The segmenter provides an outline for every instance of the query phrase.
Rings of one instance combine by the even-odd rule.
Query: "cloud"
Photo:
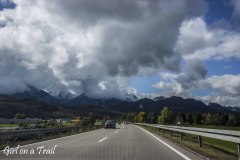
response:
[[[240,33],[234,31],[226,30],[219,28],[215,28],[209,29],[205,21],[201,18],[194,18],[196,19],[191,19],[184,22],[180,28],[180,33],[179,35],[177,44],[175,49],[179,51],[183,56],[185,60],[192,59],[197,59],[206,60],[217,59],[236,58],[240,58],[240,46],[238,45],[238,41],[240,41]]]
[[[177,0],[169,2],[168,0],[153,1],[131,1],[125,0],[117,1],[105,0],[95,1],[72,0],[68,1],[62,0],[51,0],[53,1],[41,0],[36,1],[28,0],[14,0],[17,7],[14,9],[1,11],[0,23],[2,23],[0,30],[0,74],[1,78],[0,83],[0,90],[4,93],[11,93],[25,90],[27,85],[32,85],[38,88],[49,90],[53,92],[58,92],[62,90],[70,90],[77,93],[85,93],[92,96],[118,96],[125,91],[130,77],[144,72],[145,68],[161,70],[175,71],[179,69],[179,65],[181,61],[181,55],[173,49],[176,43],[178,32],[182,22],[189,19],[203,15],[206,10],[206,5],[204,1],[194,0]]]
[[[232,75],[226,74],[225,75],[217,76],[213,76],[201,81],[200,84],[201,87],[208,88],[212,89],[223,95],[230,95],[235,96],[240,95],[240,74],[236,75]]]
[[[90,27],[88,26],[96,25],[97,23],[113,21],[131,23],[142,21],[144,19],[151,19],[168,18],[172,19],[168,21],[172,21],[174,23],[178,21],[183,17],[189,17],[202,15],[206,10],[206,4],[204,1],[188,0],[174,0],[170,2],[165,0],[152,0],[148,1],[144,0],[134,1],[123,0],[117,1],[105,0],[101,0],[97,1],[93,0],[86,1],[82,0],[71,0],[67,1],[63,0],[54,0],[47,3],[45,3],[47,8],[54,11],[55,14],[63,16],[68,18],[68,20],[73,21],[81,25]],[[198,6],[198,7],[194,9],[190,7],[195,7]],[[158,14],[162,13],[163,15]]]
[[[225,106],[240,106],[240,75],[235,75],[227,74],[219,76],[213,76],[205,78],[206,74],[206,70],[204,70],[204,66],[200,63],[196,65],[199,71],[200,72],[194,73],[196,72],[188,72],[191,74],[187,74],[187,72],[178,74],[174,74],[166,73],[161,74],[161,78],[164,79],[153,86],[159,89],[161,89],[165,92],[163,94],[167,96],[172,96],[174,95],[186,97],[193,97],[202,100],[207,103],[212,102],[218,103]],[[211,92],[209,94],[204,96],[200,96],[192,95],[191,91],[195,89],[199,89],[199,88],[203,89],[207,89]],[[196,71],[196,69],[192,68],[193,71]],[[189,77],[195,77],[193,78],[187,78]],[[188,67],[191,68],[191,65]],[[191,76],[191,75],[195,75],[196,76]]]
[[[200,98],[206,102],[213,102],[221,104],[225,106],[240,106],[240,74],[234,75],[228,74],[224,74],[226,75],[216,76],[212,76],[207,78],[207,79],[200,81],[199,86],[200,87],[210,89],[211,91],[210,95],[204,96]]]
[[[240,0],[232,0],[231,2],[233,6],[234,10],[234,15],[238,17],[240,17]]]
[[[240,96],[233,97],[231,96],[226,96],[220,95],[222,96],[216,95],[209,95],[201,97],[200,96],[200,100],[201,100],[207,103],[211,102],[220,104],[224,106],[238,106],[239,108],[240,104]]]
[[[190,60],[185,64],[183,69],[182,72],[177,74],[165,72],[166,73],[161,73],[160,76],[163,80],[153,85],[156,88],[164,90],[165,93],[163,94],[170,96],[174,95],[186,97],[187,96],[191,96],[191,93],[192,89],[197,88],[199,84],[198,85],[199,81],[205,78],[207,74],[207,70],[206,68],[200,60]]]

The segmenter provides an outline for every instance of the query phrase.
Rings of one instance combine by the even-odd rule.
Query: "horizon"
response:
[[[128,102],[136,102],[140,100],[147,99],[149,99],[153,101],[158,102],[165,99],[174,98],[180,98],[186,100],[190,99],[201,102],[208,106],[208,105],[213,104],[217,104],[222,106],[220,107],[229,107],[233,108],[236,107],[240,108],[240,106],[226,106],[219,104],[215,102],[205,102],[200,99],[198,99],[195,97],[183,97],[174,95],[170,96],[164,96],[160,95],[152,96],[151,94],[151,98],[149,95],[140,97],[134,94],[127,94],[123,97],[93,97],[89,96],[84,93],[78,94],[80,95],[69,93],[60,92],[56,95],[52,94],[49,92],[45,90],[35,88],[31,86],[31,89],[33,90],[28,90],[14,94],[10,95],[11,96],[21,97],[21,96],[30,91],[30,95],[31,94],[29,98],[33,98],[31,92],[36,89],[38,90],[36,91],[43,91],[48,94],[54,98],[59,99],[57,100],[71,101],[80,97],[80,98],[84,97],[85,98],[89,98],[93,100],[100,100],[105,99],[103,100],[115,99]],[[160,100],[155,100],[158,98],[164,98]],[[134,98],[130,96],[135,96]],[[45,100],[41,100],[44,102],[45,102]],[[136,100],[135,98],[136,96]],[[64,95],[61,95],[62,94]]]

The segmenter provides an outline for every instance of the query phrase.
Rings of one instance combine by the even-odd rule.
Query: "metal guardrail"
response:
[[[90,128],[95,129],[100,128],[103,126],[101,125],[96,125],[92,126],[86,126],[74,127],[70,127],[54,128],[49,128],[33,129],[28,129],[18,130],[8,131],[0,132],[0,137],[3,138],[18,136],[25,135],[30,135],[35,134],[39,135],[47,133],[56,132],[69,131],[67,130],[81,129]]]
[[[231,142],[236,143],[238,150],[238,160],[240,160],[240,131],[223,130],[215,129],[209,129],[190,127],[182,127],[178,126],[162,125],[153,124],[141,123],[135,123],[138,125],[147,127],[153,129],[158,129],[169,130],[171,135],[172,133],[172,131],[179,132],[180,134],[180,140],[184,139],[183,138],[183,133],[190,134],[198,136],[198,142],[200,147],[202,147],[202,137],[208,137],[210,138],[223,140]]]
[[[202,128],[190,127],[185,127],[175,126],[159,125],[160,126],[171,128],[180,129],[195,131],[210,133],[216,134],[216,133],[221,135],[225,135],[237,137],[240,137],[240,131],[227,130],[215,129]]]

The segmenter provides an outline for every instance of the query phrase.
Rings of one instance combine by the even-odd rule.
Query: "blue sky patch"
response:
[[[14,9],[16,6],[16,4],[10,0],[0,0],[0,11],[4,10],[5,9]]]

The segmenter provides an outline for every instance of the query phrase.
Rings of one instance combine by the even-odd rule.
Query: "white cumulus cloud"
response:
[[[25,90],[30,85],[43,89],[55,92],[70,90],[76,93],[84,93],[93,96],[119,96],[125,91],[130,77],[144,72],[144,68],[168,70],[178,70],[181,61],[179,53],[177,53],[173,50],[178,34],[179,28],[182,22],[189,19],[203,15],[206,10],[206,3],[202,0],[176,0],[170,1],[166,0],[148,1],[143,0],[137,1],[121,0],[117,1],[107,0],[99,0],[101,1],[90,0],[86,1],[82,0],[53,0],[49,1],[45,0],[14,0],[16,7],[13,9],[5,9],[1,11],[0,23],[0,89],[1,93],[12,93]]]
[[[236,58],[240,58],[240,46],[238,43],[240,40],[240,33],[238,32],[217,28],[209,29],[206,23],[203,19],[204,18],[196,18],[185,21],[180,28],[180,32],[177,44],[175,49],[181,53],[186,60],[191,59],[199,59],[206,60],[217,59]]]

